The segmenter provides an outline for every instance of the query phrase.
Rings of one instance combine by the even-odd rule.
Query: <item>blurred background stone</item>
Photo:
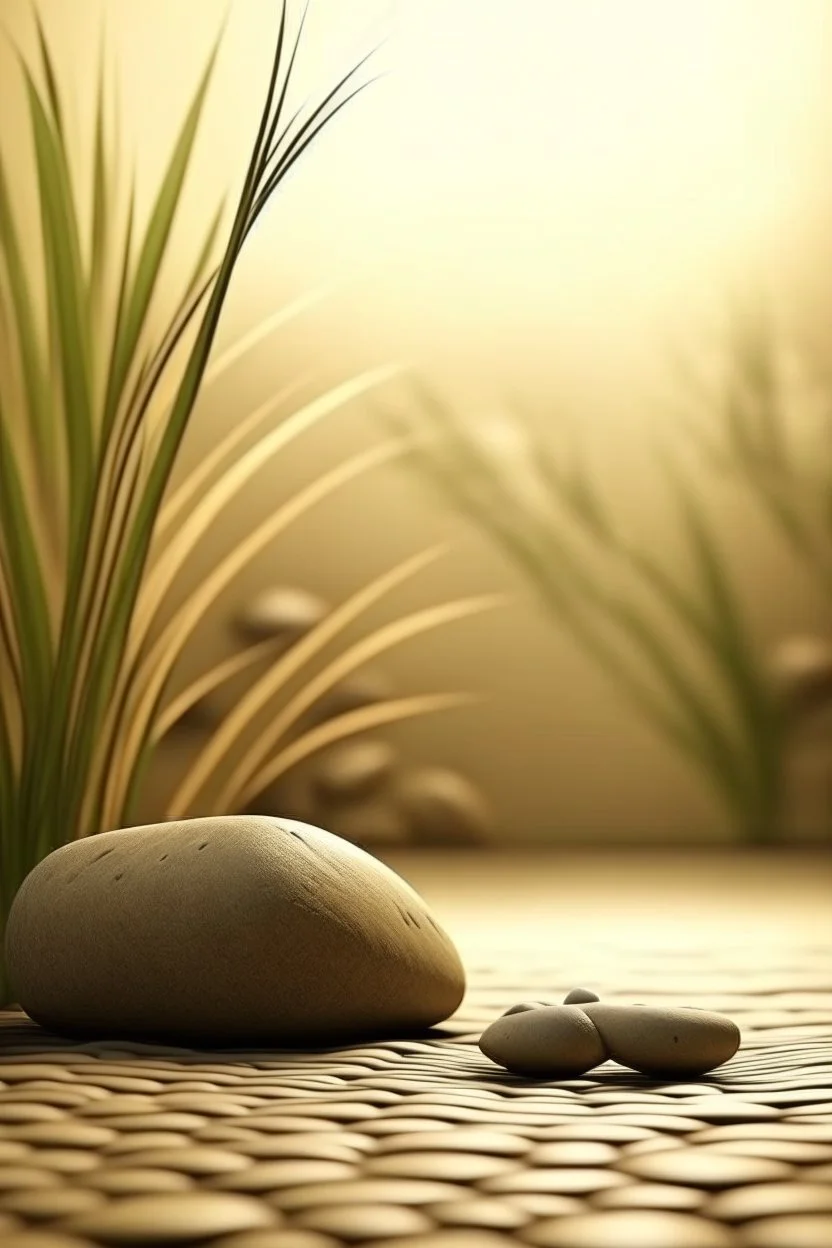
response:
[[[255,643],[272,638],[292,643],[308,632],[328,614],[330,608],[326,602],[316,595],[304,590],[292,587],[281,586],[267,589],[254,597],[232,621],[232,627],[236,636],[248,643]]]
[[[450,768],[409,763],[395,746],[380,736],[356,735],[322,748],[258,794],[240,813],[260,814],[297,819],[322,827],[365,848],[487,844],[493,836],[493,816],[483,796],[467,778]],[[247,645],[270,638],[292,645],[325,617],[328,607],[318,596],[291,585],[272,588],[252,600],[244,612],[232,621],[231,633]],[[309,730],[347,713],[397,697],[396,686],[381,669],[369,667],[360,669],[324,696],[300,718],[286,740],[296,739]]]
[[[327,807],[321,811],[319,823],[328,830],[372,852],[390,847],[409,847],[413,845],[413,839],[404,816],[391,802],[381,799],[376,801],[356,802]]]
[[[397,752],[391,744],[379,739],[357,738],[339,744],[321,755],[314,783],[315,792],[323,802],[349,802],[375,795],[391,779],[398,757]]]
[[[396,802],[406,819],[412,841],[418,844],[473,846],[490,842],[495,832],[493,816],[483,796],[471,782],[459,773],[443,767],[414,767],[404,774],[397,787]]]
[[[772,656],[771,664],[775,687],[785,710],[792,716],[806,714],[823,708],[832,703],[832,642],[820,636],[798,635],[786,638],[776,647]]]

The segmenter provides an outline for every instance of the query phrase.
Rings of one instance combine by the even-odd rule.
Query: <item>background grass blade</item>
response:
[[[229,461],[235,452],[257,428],[307,385],[313,376],[310,372],[289,383],[238,423],[212,447],[194,467],[167,500],[160,511],[155,533],[155,540],[160,542],[167,530],[200,493],[223,463]]]
[[[47,285],[47,299],[54,318],[54,330],[63,396],[63,411],[69,470],[69,506],[68,529],[70,550],[77,550],[82,537],[85,513],[89,510],[94,456],[90,330],[85,314],[86,292],[82,264],[78,222],[66,155],[60,136],[50,121],[31,76],[24,65],[24,73],[36,161]]]
[[[276,647],[275,639],[269,638],[230,656],[208,669],[170,701],[154,722],[150,742],[154,748],[188,712],[222,685],[262,659],[274,654]],[[129,776],[123,775],[117,779],[124,786]]]
[[[239,766],[233,769],[221,786],[215,802],[219,810],[232,808],[237,793],[245,787],[254,769],[265,762],[270,754],[276,751],[282,739],[296,724],[302,715],[346,677],[371,660],[390,649],[425,632],[495,607],[506,600],[500,595],[485,595],[455,601],[414,612],[378,629],[346,649],[307,681],[271,721],[251,747]],[[268,672],[262,682],[268,683]],[[180,817],[170,813],[168,818]]]
[[[151,299],[156,286],[180,199],[218,49],[218,43],[212,51],[183,123],[152,210],[125,305],[124,316],[119,325],[113,350],[104,408],[104,430],[108,429],[115,418],[117,408],[146,318]]]
[[[301,672],[303,668],[346,628],[384,597],[430,564],[444,552],[444,546],[436,546],[406,559],[358,590],[311,629],[309,633],[294,644],[231,710],[197,755],[172,798],[170,808],[177,809],[189,806],[227,756],[236,741],[262,709]]]
[[[161,708],[166,687],[172,671],[190,637],[204,617],[205,613],[234,578],[250,561],[292,523],[339,489],[402,454],[404,448],[393,440],[353,456],[322,475],[258,524],[204,579],[190,594],[145,653],[133,647],[133,662],[124,661],[111,699],[109,725],[103,739],[115,742],[130,760],[138,757],[152,732],[152,725]],[[108,801],[117,802],[119,795],[112,793]],[[105,758],[112,744],[101,752]],[[140,628],[139,634],[143,640],[147,634]]]
[[[249,784],[234,797],[233,805],[245,807],[292,768],[319,751],[343,739],[390,724],[428,714],[473,704],[481,700],[477,695],[466,693],[438,693],[416,695],[361,708],[343,714],[309,731],[290,744],[278,755],[253,776]]]
[[[50,422],[49,393],[43,357],[43,348],[37,327],[31,290],[13,214],[4,162],[0,152],[0,252],[7,276],[11,306],[11,316],[25,390],[24,412],[33,437],[41,484],[46,492],[52,489],[53,477],[50,467],[55,457],[55,431]]]
[[[395,375],[395,368],[388,366],[367,371],[333,388],[303,407],[260,438],[252,448],[237,457],[214,485],[208,488],[179,527],[175,535],[167,540],[163,551],[146,578],[136,611],[144,629],[148,627],[174,580],[213,521],[225,506],[242,490],[252,477],[296,438],[308,431],[324,418]]]
[[[9,596],[24,698],[29,711],[31,729],[35,727],[46,706],[53,662],[53,641],[48,599],[42,575],[40,556],[35,538],[31,514],[31,500],[27,498],[18,468],[16,452],[11,440],[8,414],[0,403],[0,554],[3,560],[4,582]]]

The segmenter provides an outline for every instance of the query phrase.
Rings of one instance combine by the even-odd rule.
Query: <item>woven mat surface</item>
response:
[[[424,1248],[496,1248],[510,1244],[581,1248],[827,1248],[832,1239],[832,883],[828,860],[696,858],[689,864],[581,858],[510,863],[453,856],[392,862],[423,893],[459,943],[469,974],[469,990],[459,1014],[426,1036],[324,1051],[207,1051],[101,1039],[79,1044],[45,1032],[17,1011],[0,1012],[0,1242],[6,1248],[70,1248],[74,1245],[210,1244],[220,1248],[333,1248],[338,1244]],[[579,983],[610,1001],[696,1005],[728,1012],[741,1026],[744,1041],[734,1060],[691,1084],[656,1082],[609,1063],[580,1078],[548,1083],[511,1076],[483,1056],[475,1043],[484,1027],[517,1000],[557,1000]]]

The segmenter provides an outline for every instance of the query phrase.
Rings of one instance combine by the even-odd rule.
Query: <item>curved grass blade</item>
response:
[[[7,415],[0,402],[0,552],[12,610],[25,702],[31,713],[31,728],[36,725],[45,705],[49,690],[53,658],[53,643],[48,594],[43,582],[40,557],[30,512],[30,504],[20,478],[15,449],[8,434]]]
[[[205,98],[219,47],[218,42],[213,47],[180,131],[151,213],[126,301],[123,319],[118,326],[114,343],[104,406],[104,427],[106,432],[112,424],[146,318],[151,299],[157,283],[190,161]]]
[[[393,367],[383,367],[368,371],[333,388],[286,419],[275,429],[266,434],[251,448],[231,463],[217,482],[206,491],[174,536],[168,540],[163,553],[148,574],[137,604],[137,611],[142,629],[148,628],[176,576],[217,515],[267,462],[299,436],[307,431],[329,414],[396,374]]]
[[[293,767],[324,748],[346,738],[390,724],[413,718],[417,716],[474,704],[482,699],[477,695],[462,693],[439,693],[418,695],[360,708],[337,717],[309,731],[290,744],[274,759],[253,776],[250,783],[241,791],[233,805],[246,806]]]
[[[444,546],[436,546],[402,561],[357,591],[332,611],[272,666],[227,715],[194,760],[171,800],[171,808],[186,808],[224,760],[238,738],[254,718],[281,689],[286,687],[316,655],[352,623],[384,597],[437,559],[444,551]]]
[[[439,450],[420,448],[414,454],[448,499],[462,508],[513,557],[562,623],[567,621],[575,641],[601,663],[656,730],[683,750],[691,760],[704,769],[733,810],[746,802],[736,749],[690,679],[678,669],[673,655],[632,608],[607,594],[564,545],[559,527],[531,514],[507,486],[502,468],[482,452],[472,433],[466,432],[429,392],[421,391],[428,421],[437,436]],[[631,642],[658,674],[677,706],[677,715],[670,713],[647,687],[624,666],[621,659],[590,623],[589,608],[599,616],[608,630],[613,623]],[[549,474],[550,489],[560,489],[561,477]]]
[[[86,689],[79,717],[81,721],[96,720],[118,670],[112,659],[127,638],[150,548],[156,519],[204,374],[233,271],[245,236],[260,170],[259,134],[226,248],[209,301],[183,372],[167,421],[146,476],[143,489],[124,548],[110,599],[110,608],[101,630],[108,639]],[[271,105],[274,90],[270,85],[267,107]],[[260,134],[267,124],[264,113]]]
[[[54,453],[54,434],[50,420],[48,387],[30,286],[12,210],[4,162],[0,152],[0,252],[5,263],[22,376],[25,389],[25,410],[35,444],[42,483],[45,489],[50,489],[51,474],[47,470]]]
[[[191,683],[167,705],[164,711],[155,719],[151,740],[153,746],[157,745],[192,708],[227,681],[275,651],[275,639],[269,638],[228,657],[212,667]]]
[[[27,94],[34,146],[40,201],[48,303],[54,317],[55,341],[58,350],[69,466],[69,541],[71,549],[76,549],[83,529],[85,511],[89,505],[94,459],[91,359],[91,348],[78,223],[67,158],[59,137],[51,123],[28,69],[23,62],[23,73]]]
[[[107,146],[105,126],[105,75],[104,42],[102,37],[99,59],[97,96],[95,112],[95,131],[92,182],[92,209],[89,245],[88,298],[92,316],[98,316],[101,311],[106,264],[110,243],[110,205],[112,192],[110,171],[108,165]]]
[[[311,371],[288,384],[269,400],[257,408],[230,430],[195,466],[163,506],[159,514],[154,540],[158,542],[173,522],[203,488],[214,473],[254,431],[260,423],[307,385],[312,378]]]
[[[305,712],[344,678],[372,659],[407,640],[447,624],[495,607],[505,601],[504,596],[494,594],[453,601],[412,613],[378,629],[349,647],[308,680],[272,720],[220,788],[217,801],[220,808],[231,808],[236,796],[251,778],[252,772],[276,750],[281,740]],[[170,809],[185,809],[197,792],[189,775],[171,803]],[[222,733],[222,725],[216,739],[223,737],[220,757],[224,757],[227,748],[234,740]],[[272,688],[274,684],[267,672],[260,683]],[[257,684],[248,696],[252,704],[257,703]],[[183,796],[191,793],[187,804]]]
[[[313,127],[307,122],[296,137],[292,140],[286,153],[281,159],[276,169],[269,175],[252,208],[247,222],[244,237],[250,232],[277,187],[284,179],[294,165],[325,127],[329,125],[340,112],[362,92],[375,82],[381,75],[376,75],[371,79],[358,85],[321,117]],[[354,68],[341,81],[339,88],[346,84],[354,74]],[[314,115],[317,117],[323,106],[319,106]]]
[[[390,441],[353,456],[322,475],[265,519],[232,550],[195,589],[169,622],[145,655],[124,664],[112,703],[112,723],[107,734],[110,742],[124,734],[122,747],[127,758],[136,758],[149,734],[171,672],[189,638],[210,607],[236,575],[262,550],[292,523],[343,486],[402,454],[402,444]],[[129,716],[129,728],[123,725]]]
[[[56,133],[64,142],[64,128],[61,102],[55,72],[54,65],[45,35],[40,15],[35,11],[35,21],[42,66],[47,89],[47,98],[52,121]]]
[[[212,384],[246,354],[261,343],[276,329],[280,328],[308,309],[320,303],[334,288],[334,283],[319,285],[316,289],[299,296],[275,312],[264,318],[211,361],[205,371],[203,385],[208,386]]]

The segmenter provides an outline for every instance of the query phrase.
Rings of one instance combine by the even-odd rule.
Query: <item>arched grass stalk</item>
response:
[[[38,21],[39,64],[18,56],[28,107],[40,215],[40,254],[33,264],[8,171],[0,154],[0,806],[0,948],[7,911],[23,877],[40,858],[65,841],[128,823],[142,778],[174,710],[267,653],[260,647],[216,667],[171,703],[168,683],[185,646],[208,607],[249,561],[297,517],[402,451],[395,441],[356,455],[282,503],[201,581],[172,614],[166,611],[169,592],[207,530],[223,509],[291,441],[386,380],[393,369],[376,369],[346,381],[286,417],[285,408],[302,387],[291,385],[239,422],[171,492],[171,474],[200,392],[265,336],[304,311],[316,296],[307,296],[277,313],[219,356],[213,354],[215,337],[236,264],[256,221],[295,164],[342,109],[370,83],[366,56],[313,99],[290,113],[289,98],[306,11],[292,34],[287,3],[277,3],[277,36],[263,106],[239,197],[226,230],[222,211],[209,216],[172,312],[161,311],[158,294],[217,52],[215,45],[191,99],[144,226],[137,221],[133,186],[116,177],[117,136],[102,63],[92,139],[92,183],[87,197],[79,185],[64,123],[64,102],[45,34]],[[438,698],[429,706],[414,699],[412,714],[440,707]],[[8,991],[0,955],[0,1006]],[[90,198],[87,222],[80,206]]]
[[[494,445],[486,428],[460,416],[425,387],[418,386],[416,402],[380,414],[389,427],[414,438],[413,463],[453,505],[463,510],[508,556],[529,581],[552,618],[604,670],[647,723],[704,777],[743,841],[766,844],[779,837],[783,791],[784,724],[766,664],[759,654],[732,586],[729,571],[696,492],[669,458],[664,462],[693,577],[687,584],[670,563],[629,539],[603,499],[581,456],[557,457],[519,420],[506,420],[500,445]]]
[[[832,596],[832,385],[827,378],[811,377],[806,363],[790,352],[772,317],[759,306],[740,311],[729,323],[717,356],[717,368],[708,376],[692,357],[681,362],[686,406],[694,408],[690,429],[709,464],[722,474],[741,482],[764,514],[826,594]],[[806,438],[807,417],[815,426]]]

